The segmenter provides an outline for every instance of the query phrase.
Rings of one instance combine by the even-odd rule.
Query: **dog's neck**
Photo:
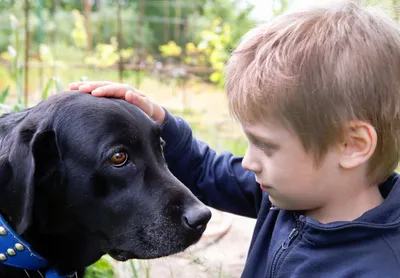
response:
[[[34,204],[32,208],[32,218],[28,227],[20,236],[29,243],[38,254],[47,259],[50,265],[63,272],[68,273],[78,271],[95,262],[104,254],[99,249],[99,243],[89,236],[85,236],[82,231],[78,232],[79,227],[73,227],[71,223],[57,223],[58,226],[56,230],[53,224],[57,216],[52,213],[52,207],[45,204],[49,202],[44,198],[52,198],[52,194],[41,194],[37,187],[38,185],[34,183]],[[14,143],[12,140],[14,132],[20,132],[17,126],[24,121],[29,113],[29,108],[23,111],[6,115],[0,117],[0,157],[6,158]],[[15,173],[14,169],[8,169],[3,167],[4,171],[0,173],[0,188],[3,194],[0,194],[0,212],[5,216],[9,223],[14,229],[16,228],[7,210],[9,201],[6,192],[13,189],[12,183],[15,176],[21,173]],[[56,177],[41,181],[40,188],[59,188],[60,178]],[[47,206],[43,208],[38,209],[38,206]],[[0,163],[9,163],[5,160]],[[2,274],[0,267],[0,277]],[[21,270],[16,269],[17,272]],[[9,277],[15,277],[11,275]]]
[[[62,272],[68,273],[83,269],[88,265],[90,265],[97,261],[103,254],[98,250],[99,242],[90,237],[82,237],[75,234],[71,231],[66,234],[43,234],[36,232],[34,226],[23,235],[41,256],[48,258],[50,266],[51,265]]]
[[[46,230],[46,227],[40,227],[33,221],[32,225],[20,236],[31,246],[34,251],[46,259],[51,267],[62,273],[66,273],[83,272],[86,266],[92,264],[98,260],[104,253],[98,250],[99,242],[93,239],[93,237],[82,235],[82,232],[75,232],[73,227],[66,224],[64,232],[53,232],[49,230]],[[20,273],[24,269],[15,268],[15,273]],[[14,276],[9,273],[7,277],[14,277]],[[2,273],[0,263],[0,278]],[[33,217],[47,217],[44,215]],[[15,277],[20,277],[18,274]],[[12,223],[8,222],[11,225],[12,227]]]

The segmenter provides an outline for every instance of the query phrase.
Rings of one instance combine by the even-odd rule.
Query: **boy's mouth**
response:
[[[273,188],[271,187],[266,185],[260,184],[260,186],[261,190],[266,191],[267,191],[271,189]]]

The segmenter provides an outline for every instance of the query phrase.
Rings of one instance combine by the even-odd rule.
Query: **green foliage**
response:
[[[8,95],[9,91],[9,87],[10,86],[6,87],[0,95],[0,104],[4,104],[5,101]]]
[[[189,20],[189,29],[192,30],[191,42],[186,44],[184,54],[182,58],[184,63],[194,66],[201,66],[210,67],[215,71],[209,76],[209,80],[220,87],[224,86],[224,66],[230,56],[230,52],[237,44],[240,39],[247,31],[255,26],[255,21],[250,19],[249,15],[254,7],[251,5],[241,9],[237,8],[237,1],[223,0],[216,2],[208,2],[203,9],[203,15],[200,17],[193,15]]]
[[[6,52],[0,53],[0,58],[10,62],[12,66],[10,71],[11,75],[11,80],[12,84],[9,84],[3,91],[0,96],[0,103],[4,104],[8,95],[11,85],[16,86],[17,101],[13,108],[10,109],[13,111],[19,111],[25,108],[27,100],[23,100],[24,82],[24,77],[25,75],[23,63],[24,63],[24,58],[22,54],[23,50],[23,43],[20,38],[20,23],[15,16],[11,14],[9,17],[10,19],[10,24],[12,32],[11,37],[11,42],[8,46],[8,51]],[[58,78],[52,77],[48,82],[42,94],[42,98],[47,98],[49,89],[53,82],[55,86],[57,91],[61,91],[62,87],[61,83]],[[44,62],[49,61],[55,62],[54,61],[51,53],[45,45],[40,45],[41,52],[40,52]]]
[[[190,16],[189,24],[192,35],[192,41],[197,43],[202,40],[201,32],[204,30],[212,29],[214,22],[216,19],[220,20],[220,26],[228,25],[232,27],[230,31],[231,43],[228,45],[229,51],[236,46],[240,39],[245,33],[256,25],[255,21],[251,19],[250,14],[255,7],[249,3],[246,7],[239,8],[239,4],[240,0],[219,0],[217,1],[209,1],[204,7],[204,11],[202,17]]]
[[[78,48],[85,49],[87,48],[87,34],[85,28],[84,18],[80,12],[79,10],[73,10],[72,12],[74,19],[74,28],[71,33],[71,35],[75,44]]]
[[[99,67],[99,68],[111,66],[115,64],[119,61],[118,44],[116,38],[112,37],[109,44],[101,43],[97,44],[94,54],[89,55],[84,59],[85,63]],[[121,53],[122,59],[127,60],[134,54],[134,48],[128,48],[126,49],[121,49]]]
[[[212,30],[204,30],[201,34],[202,40],[199,44],[199,48],[205,50],[209,55],[209,63],[215,71],[210,76],[210,80],[220,86],[224,86],[224,66],[230,56],[228,50],[228,49],[232,42],[231,29],[230,25],[226,24],[221,26],[221,21],[217,19],[213,21]]]
[[[151,265],[149,261],[147,260],[130,260],[129,263],[132,271],[133,277],[134,278],[140,278],[138,277],[146,278],[150,278]]]
[[[53,77],[48,80],[44,89],[42,93],[42,99],[46,99],[49,95],[49,91],[52,85],[54,84],[56,92],[62,91],[63,90],[62,85],[58,77],[53,76]]]
[[[114,268],[110,262],[109,260],[104,257],[100,259],[95,263],[88,267],[86,273],[84,277],[87,278],[113,278],[114,276]]]
[[[178,57],[180,56],[182,52],[182,48],[175,43],[177,42],[171,41],[167,42],[169,43],[160,46],[159,49],[163,57]]]
[[[122,48],[135,47],[140,43],[144,49],[150,48],[157,41],[147,22],[139,24],[138,19],[137,5],[133,4],[125,4],[121,6],[121,20],[122,24],[121,29],[121,36],[122,40],[121,45]],[[113,36],[117,36],[117,9],[116,5],[102,5],[100,10],[97,12],[93,12],[91,16],[91,24],[93,44],[109,42]],[[138,36],[141,32],[141,37]]]
[[[144,17],[149,20],[148,26],[152,31],[157,41],[152,46],[152,51],[157,51],[158,46],[173,40],[181,47],[183,46],[192,39],[190,34],[184,34],[185,25],[188,24],[188,30],[191,30],[190,19],[192,17],[196,17],[203,14],[203,8],[206,3],[213,3],[218,1],[212,0],[192,0],[188,1],[176,0],[168,0],[167,7],[164,6],[166,2],[160,1],[151,1],[144,1]],[[138,0],[131,0],[137,4],[138,6]]]
[[[13,83],[16,87],[17,97],[17,103],[14,110],[19,110],[23,108],[23,101],[22,97],[23,93],[23,83],[24,73],[23,62],[23,58],[21,54],[22,50],[22,41],[21,43],[19,28],[20,24],[16,17],[13,14],[9,15],[11,29],[13,32],[11,38],[10,43],[7,48],[7,52],[0,53],[1,58],[10,62],[12,66],[10,71],[11,75],[11,79]],[[4,102],[6,97],[4,96]]]
[[[38,6],[35,5],[36,1],[29,1],[32,3],[30,11],[30,24],[32,53],[38,48],[38,44],[43,43],[52,46],[55,44],[62,44],[79,47],[85,49],[86,43],[86,35],[84,21],[81,11],[76,9],[70,10],[64,10],[59,7],[54,14],[48,9],[44,8],[41,12],[41,22],[38,17]],[[138,24],[138,19],[137,8],[135,4],[126,4],[121,6],[121,16],[122,26],[121,35],[123,48],[132,47],[138,44],[139,39],[144,48],[154,47],[157,43],[152,31],[148,28],[148,23],[142,24]],[[109,42],[117,33],[117,22],[116,18],[117,12],[115,1],[110,4],[104,3],[98,11],[93,11],[91,15],[91,25],[92,41],[93,45]],[[23,1],[17,1],[10,9],[0,10],[0,52],[5,51],[9,42],[9,38],[12,31],[7,20],[9,14],[13,14],[22,21],[24,20]],[[41,29],[44,33],[44,41],[40,42],[38,40]],[[139,38],[139,29],[141,27],[142,37]],[[20,28],[20,32],[23,33],[23,28]],[[81,4],[77,8],[82,9]]]
[[[281,14],[287,10],[288,6],[288,0],[273,0],[272,4],[272,11],[275,17]]]

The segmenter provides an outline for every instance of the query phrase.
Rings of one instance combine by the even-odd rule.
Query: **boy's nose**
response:
[[[255,173],[260,173],[262,169],[260,164],[255,161],[257,160],[254,160],[252,155],[249,149],[247,149],[246,153],[242,161],[242,167],[247,170],[251,171]]]

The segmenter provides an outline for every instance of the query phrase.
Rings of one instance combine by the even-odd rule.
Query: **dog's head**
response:
[[[163,156],[163,142],[160,136],[160,128],[138,108],[121,100],[98,98],[79,92],[63,92],[49,98],[22,114],[15,129],[3,140],[2,145],[10,145],[0,162],[0,181],[3,188],[0,207],[18,232],[23,233],[37,251],[55,263],[66,258],[75,268],[77,264],[90,264],[106,252],[118,260],[133,258],[154,258],[169,255],[183,250],[200,239],[211,216],[210,211],[181,183],[170,173]]]

